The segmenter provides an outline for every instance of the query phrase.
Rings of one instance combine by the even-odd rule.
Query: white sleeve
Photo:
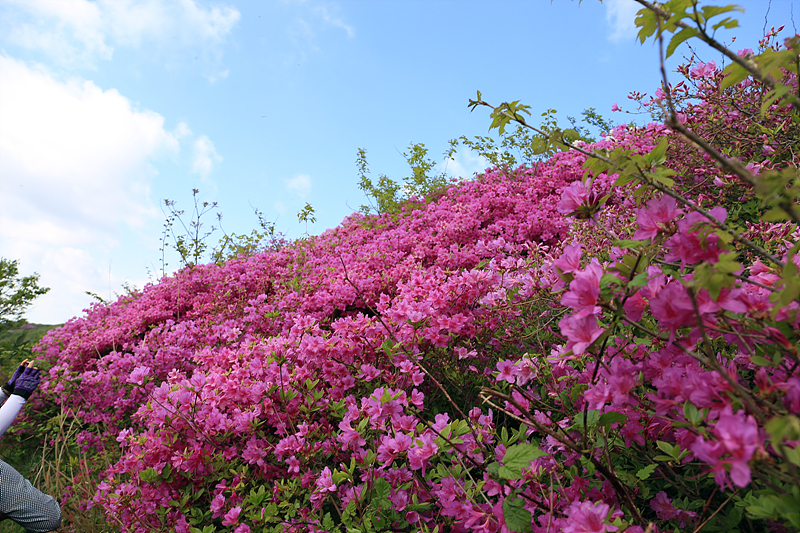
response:
[[[12,394],[0,409],[0,438],[13,422],[16,416],[21,409],[25,402],[25,398],[16,394]]]
[[[2,404],[8,397],[5,392],[3,388],[0,388],[0,405],[2,405]]]

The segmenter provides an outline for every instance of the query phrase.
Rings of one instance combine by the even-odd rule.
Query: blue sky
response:
[[[646,118],[610,112],[613,103],[631,111],[629,91],[652,92],[658,85],[657,48],[637,43],[633,21],[637,5],[631,0],[582,1],[356,0],[215,1],[193,0],[0,0],[0,256],[21,260],[22,273],[40,272],[41,284],[52,289],[26,313],[29,321],[58,324],[79,313],[93,301],[86,290],[111,299],[126,282],[138,287],[156,279],[161,267],[160,241],[163,199],[175,200],[179,208],[191,208],[191,189],[198,188],[203,201],[218,202],[226,232],[246,233],[257,225],[252,205],[289,238],[299,238],[307,231],[295,215],[308,202],[316,209],[317,222],[307,228],[312,235],[334,227],[367,200],[357,187],[356,156],[359,148],[366,149],[373,178],[382,173],[400,181],[409,171],[401,154],[412,141],[426,143],[431,156],[455,176],[468,177],[483,169],[486,162],[463,149],[449,162],[442,156],[451,137],[486,135],[490,121],[485,109],[470,113],[466,105],[479,89],[489,102],[520,100],[531,106],[535,117],[553,107],[562,119],[590,107],[617,123]],[[747,0],[740,28],[723,36],[739,36],[733,48],[755,48],[765,26],[789,24],[783,35],[793,35],[791,0]],[[696,48],[703,61],[721,58],[703,46]]]

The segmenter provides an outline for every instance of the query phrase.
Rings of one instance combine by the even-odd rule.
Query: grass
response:
[[[119,531],[107,522],[101,510],[87,507],[94,493],[95,484],[88,466],[90,459],[75,443],[75,438],[80,429],[80,422],[63,407],[60,412],[38,427],[28,437],[12,433],[0,442],[0,457],[43,492],[59,499],[65,494],[71,494],[62,505],[63,524],[59,532],[68,533],[111,533]],[[34,359],[31,349],[47,331],[59,326],[53,325],[30,324],[23,322],[11,328],[0,330],[0,383],[4,383],[22,359]],[[24,533],[25,529],[10,520],[0,521],[0,533]]]

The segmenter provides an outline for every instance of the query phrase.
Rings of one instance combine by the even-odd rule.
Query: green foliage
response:
[[[407,152],[402,153],[412,171],[411,175],[403,179],[402,185],[382,174],[378,176],[377,184],[368,176],[369,172],[365,149],[359,148],[356,163],[360,178],[358,186],[368,197],[371,205],[362,205],[359,210],[366,215],[372,212],[379,214],[391,213],[395,214],[400,212],[403,207],[413,207],[415,201],[427,203],[434,199],[450,182],[445,171],[434,173],[436,163],[427,157],[428,150],[423,143],[411,143]],[[455,150],[454,145],[455,141],[451,141],[451,148],[445,153],[445,157],[451,157]]]
[[[306,231],[306,235],[308,235],[308,223],[311,222],[312,224],[316,222],[315,210],[308,201],[305,206],[297,213],[298,220],[305,223]]]
[[[198,197],[199,189],[193,189],[192,193],[194,206],[189,221],[184,220],[185,211],[176,209],[176,201],[164,199],[164,205],[167,209],[162,235],[162,275],[166,274],[168,263],[166,259],[166,249],[171,245],[179,255],[182,268],[199,264],[208,246],[206,240],[218,229],[213,226],[206,232],[203,228],[204,224],[202,218],[217,207],[217,202],[210,203],[206,201],[200,202]],[[221,215],[217,212],[217,218],[221,219]],[[176,233],[176,225],[180,227]],[[171,236],[172,242],[168,241]]]
[[[520,164],[533,164],[537,161],[547,159],[557,152],[570,149],[576,141],[591,142],[595,141],[586,127],[578,125],[574,117],[566,117],[572,127],[562,128],[558,123],[556,109],[548,109],[541,114],[542,121],[538,128],[527,123],[523,115],[530,115],[530,107],[519,102],[503,103],[495,107],[482,100],[482,94],[478,90],[476,100],[470,99],[468,105],[473,112],[478,106],[486,106],[492,109],[490,130],[497,129],[501,139],[499,147],[492,138],[480,137],[470,140],[462,136],[460,141],[496,166],[514,167]],[[582,111],[583,120],[588,126],[596,128],[602,133],[611,130],[611,125],[593,107]],[[506,131],[506,126],[513,122],[518,125],[510,136]],[[509,150],[516,150],[519,155],[519,160],[511,154]]]
[[[731,86],[749,76],[763,83],[770,89],[764,100],[761,111],[762,116],[770,105],[784,101],[792,104],[795,109],[800,109],[800,93],[792,94],[792,87],[781,83],[782,69],[798,73],[800,66],[798,58],[800,51],[800,39],[793,37],[786,41],[787,49],[781,51],[768,49],[753,58],[741,58],[714,39],[715,31],[721,28],[731,29],[739,26],[738,21],[728,15],[712,24],[711,19],[738,11],[744,13],[744,9],[737,5],[732,4],[724,6],[699,6],[699,0],[671,0],[662,4],[655,5],[652,9],[644,8],[639,11],[635,23],[640,29],[638,36],[641,43],[653,36],[660,38],[666,33],[673,34],[665,52],[666,57],[671,56],[680,44],[691,38],[698,38],[724,54],[732,62],[724,71],[731,78],[723,83],[723,89]]]
[[[48,292],[50,289],[38,286],[39,277],[38,273],[23,277],[19,277],[19,261],[0,258],[0,331],[6,329],[14,323],[19,321],[26,308],[31,304],[34,299]]]
[[[10,374],[23,359],[33,359],[31,348],[51,326],[29,326],[21,317],[27,307],[32,303],[34,299],[48,292],[49,288],[38,286],[39,274],[35,273],[29,276],[20,277],[18,268],[19,264],[18,260],[10,260],[0,257],[0,371],[4,374]]]
[[[248,234],[224,233],[221,222],[221,217],[219,218],[220,226],[224,234],[213,251],[211,258],[214,263],[221,264],[228,260],[236,258],[240,256],[248,256],[256,253],[260,251],[270,243],[273,248],[278,246],[276,242],[275,223],[267,220],[261,211],[255,208],[253,209],[258,221],[260,229],[254,229]]]
[[[258,228],[253,230],[248,234],[227,233],[222,226],[222,213],[217,210],[216,215],[218,226],[211,226],[208,230],[204,229],[205,222],[201,219],[218,207],[217,202],[199,201],[199,189],[192,189],[194,207],[188,220],[184,219],[185,211],[177,209],[175,200],[164,199],[166,209],[161,241],[162,264],[161,275],[166,275],[169,264],[167,258],[167,248],[172,247],[178,254],[181,268],[193,266],[205,261],[221,264],[228,260],[243,256],[251,255],[269,247],[276,248],[280,246],[275,231],[275,223],[267,220],[260,210],[253,208],[258,221]],[[209,238],[218,230],[222,231],[223,235],[212,249],[208,249]],[[308,203],[302,212],[311,209],[301,221],[314,222],[313,209]],[[103,303],[103,299],[92,293],[88,293]],[[125,287],[128,293],[132,292],[129,287]]]
[[[521,120],[521,113],[530,114],[528,106],[513,102],[502,106],[492,114],[493,121],[492,128],[498,128],[499,140],[486,136],[476,136],[471,139],[463,135],[450,141],[448,150],[443,155],[450,159],[460,146],[464,146],[487,160],[492,167],[515,168],[522,164],[532,165],[537,161],[546,159],[558,151],[567,148],[566,143],[577,141],[591,142],[595,140],[586,126],[578,125],[574,117],[566,117],[572,127],[565,129],[559,126],[556,109],[549,109],[542,113],[542,121],[539,127],[532,130],[524,124],[518,124],[511,132],[504,129],[512,119]],[[399,183],[381,173],[375,182],[370,177],[365,149],[359,149],[356,161],[359,178],[359,187],[368,197],[370,205],[360,205],[360,210],[364,215],[373,212],[379,214],[401,212],[404,207],[413,207],[418,204],[413,201],[425,203],[432,201],[451,181],[445,171],[435,173],[435,162],[428,158],[428,150],[423,143],[411,143],[407,152],[402,153],[413,173]],[[602,133],[610,131],[611,125],[593,107],[582,111],[582,122]]]

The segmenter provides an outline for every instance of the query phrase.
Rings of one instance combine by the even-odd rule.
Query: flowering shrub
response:
[[[323,235],[224,263],[192,266],[109,305],[97,305],[44,338],[36,349],[52,364],[43,402],[65,403],[84,428],[75,443],[95,457],[96,491],[92,500],[126,531],[233,532],[267,531],[642,532],[680,529],[776,531],[800,530],[800,360],[798,356],[797,195],[798,111],[785,92],[765,107],[761,101],[768,87],[797,89],[796,40],[761,53],[777,54],[785,69],[732,82],[712,64],[682,66],[684,85],[661,87],[666,125],[618,126],[596,144],[577,142],[534,166],[488,170],[475,180],[450,187],[433,202],[381,216],[354,215]],[[494,107],[494,126],[523,121],[518,103]],[[681,27],[654,6],[653,25],[675,33]],[[639,17],[645,35],[651,19]],[[723,144],[729,134],[740,144]]]

